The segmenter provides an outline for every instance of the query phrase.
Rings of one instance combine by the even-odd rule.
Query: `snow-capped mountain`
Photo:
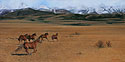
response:
[[[75,8],[67,9],[73,13],[80,14],[89,14],[90,13],[95,14],[99,13],[97,14],[110,13],[125,13],[125,8],[121,8],[109,7],[103,7],[99,8],[90,8],[76,9]]]
[[[1,9],[0,11],[0,15],[4,15],[9,13],[12,12],[16,11],[18,9]]]
[[[12,11],[11,10],[3,9],[0,10],[0,15],[3,15],[8,13]]]
[[[38,10],[43,11],[51,11],[51,8],[50,8],[46,6],[43,5],[39,7]]]
[[[4,15],[8,13],[16,11],[18,9],[24,9],[29,7],[29,6],[23,3],[21,3],[19,7],[15,9],[10,9],[7,7],[6,7],[3,5],[0,6],[0,15]]]
[[[38,10],[42,11],[46,11],[53,12],[58,14],[62,13],[63,14],[72,13],[66,9],[58,8],[50,8],[46,6],[42,5],[43,6],[40,6]]]

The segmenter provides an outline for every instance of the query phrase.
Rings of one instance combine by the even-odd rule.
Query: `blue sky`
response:
[[[102,6],[111,6],[123,8],[125,7],[125,0],[0,0],[0,7],[6,8],[7,10],[7,8],[10,9],[15,9],[20,8],[21,4],[24,3],[27,7],[40,8],[38,7],[45,5],[43,6],[47,6],[51,8],[56,8],[54,7],[61,8],[76,7],[76,8],[91,7],[96,8]]]

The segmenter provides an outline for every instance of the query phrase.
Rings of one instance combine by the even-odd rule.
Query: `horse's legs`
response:
[[[24,43],[27,42],[27,39],[24,39]]]
[[[28,54],[29,54],[28,49],[25,49],[25,50],[27,53]]]
[[[53,37],[51,37],[52,41],[54,41]]]
[[[36,53],[37,49],[35,47],[33,53]]]
[[[45,38],[49,41],[47,37]]]
[[[54,41],[54,39],[51,40]]]
[[[58,42],[58,37],[57,40]]]
[[[29,41],[30,43],[30,39],[28,39]]]
[[[19,45],[21,41],[19,39]]]
[[[43,38],[40,39],[43,41]]]
[[[24,40],[20,39],[19,42],[19,44]]]
[[[35,38],[31,39],[34,40],[35,40]]]

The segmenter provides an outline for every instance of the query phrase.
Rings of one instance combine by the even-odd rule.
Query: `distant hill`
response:
[[[23,16],[32,15],[33,16],[42,15],[55,14],[53,12],[43,11],[35,10],[31,8],[28,8],[24,9],[20,9],[13,12],[9,13],[3,16]]]
[[[67,14],[69,15],[66,15],[58,17],[56,18],[60,18],[62,20],[85,20],[92,21],[90,20],[95,21],[100,21],[98,20],[102,21],[106,21],[108,17],[109,18],[115,18],[124,19],[125,18],[125,14],[123,13],[119,13],[105,14],[95,14],[97,13],[91,14],[83,14],[85,15],[81,14],[83,15],[79,14],[75,14],[71,13],[66,10],[60,9],[61,10],[57,10],[55,11],[59,14],[55,14],[54,12],[46,11],[35,10],[31,8],[27,8],[23,9],[19,9],[13,12],[7,13],[9,14],[5,14],[4,17],[15,17],[13,18],[17,17],[21,18],[19,17],[23,18],[23,17],[27,18],[28,16],[33,17],[38,16],[39,20],[44,20],[42,19],[52,17],[58,15]]]
[[[7,19],[28,19],[32,21],[36,21],[34,19],[44,20],[42,19],[50,17],[56,15],[58,15],[54,13],[49,11],[43,11],[37,10],[30,8],[26,8],[24,9],[19,9],[13,12],[10,12],[4,15],[0,16],[0,20]]]
[[[125,14],[123,13],[114,13],[110,14],[83,14],[85,15],[77,14],[71,14],[58,17],[59,18],[63,20],[81,20],[94,21],[107,21],[108,19],[115,18],[116,19],[116,17],[118,21],[119,19],[119,21],[123,19],[125,19]],[[116,21],[117,20],[115,20],[115,21]]]
[[[123,13],[114,13],[108,14],[110,13],[102,14],[93,13],[91,14],[75,14],[71,13],[66,10],[60,9],[62,10],[55,11],[58,13],[56,13],[49,11],[45,11],[35,10],[31,8],[28,8],[24,9],[19,9],[13,12],[11,12],[3,16],[0,16],[0,20],[11,19],[23,19],[31,21],[36,21],[44,23],[51,23],[55,24],[70,25],[75,25],[84,26],[88,26],[88,25],[90,26],[92,24],[96,24],[100,23],[103,24],[101,23],[109,24],[124,23],[125,23],[124,20],[125,22],[125,14]]]

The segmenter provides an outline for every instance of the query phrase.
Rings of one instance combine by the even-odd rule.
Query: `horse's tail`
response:
[[[18,48],[14,51],[16,52],[22,49],[24,46],[23,44],[19,45]]]

